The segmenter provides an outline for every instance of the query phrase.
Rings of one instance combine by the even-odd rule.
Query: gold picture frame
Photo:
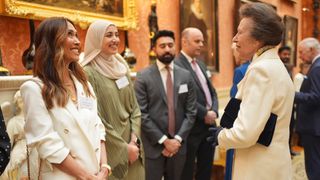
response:
[[[212,72],[219,72],[219,47],[218,24],[218,0],[205,0],[201,1],[189,0],[180,0],[180,31],[187,27],[195,27],[199,29],[202,33],[204,38],[205,44],[200,56],[198,58],[204,62],[207,66],[208,70]],[[197,9],[196,6],[200,6]]]
[[[289,64],[296,66],[297,62],[297,58],[296,60],[297,54],[297,48],[298,30],[298,19],[295,17],[290,16],[288,15],[284,15],[283,20],[285,28],[285,31],[283,35],[282,46],[286,46],[290,47],[291,51],[290,60]]]
[[[121,12],[116,15],[104,13],[95,13],[95,9],[88,11],[79,10],[78,7],[71,8],[67,8],[57,6],[56,7],[54,3],[63,1],[67,2],[67,0],[51,1],[50,0],[50,4],[41,3],[46,1],[32,0],[0,0],[1,2],[0,9],[1,7],[0,13],[7,16],[11,16],[30,19],[35,19],[40,20],[51,17],[56,16],[62,16],[70,19],[76,24],[78,24],[81,28],[86,29],[90,23],[96,20],[101,19],[106,19],[111,21],[116,24],[118,28],[125,30],[130,29],[137,29],[137,21],[138,17],[136,8],[136,4],[135,0],[121,0],[121,6],[120,8]],[[79,3],[76,4],[85,2],[79,0]],[[90,0],[86,2],[91,2]],[[89,3],[88,6],[89,9]]]

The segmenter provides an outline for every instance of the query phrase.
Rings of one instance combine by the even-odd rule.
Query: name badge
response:
[[[211,78],[212,74],[211,73],[208,69],[206,72],[208,78]]]
[[[129,86],[129,80],[128,82],[127,76],[125,76],[115,81],[118,88],[119,89],[121,89],[127,86],[128,84]]]
[[[88,97],[82,96],[80,96],[79,103],[79,108],[82,108],[91,110],[93,108],[94,104],[94,100]]]
[[[188,88],[187,84],[182,84],[183,85],[180,85],[179,90],[178,94],[179,92],[179,94],[188,92]]]

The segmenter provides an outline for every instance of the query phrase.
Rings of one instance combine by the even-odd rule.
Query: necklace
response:
[[[79,103],[77,101],[77,96],[72,94],[70,90],[68,88],[68,95],[71,100],[74,104],[75,104]]]
[[[72,72],[69,70],[68,69],[69,73],[68,71],[69,76],[66,76],[65,81],[63,84],[64,87],[66,88],[68,96],[75,105],[79,104],[78,103],[77,98],[77,90],[74,82],[72,76]]]
[[[67,93],[69,97],[75,105],[76,103],[77,105],[77,101],[76,88],[73,82],[67,82],[69,83],[64,83],[65,87],[66,85]],[[75,91],[75,93],[72,92]]]

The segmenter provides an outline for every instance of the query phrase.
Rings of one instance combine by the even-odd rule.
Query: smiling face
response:
[[[102,44],[102,52],[107,55],[112,55],[118,53],[118,47],[120,42],[118,30],[116,26],[112,25],[110,25],[106,30]]]
[[[80,50],[80,42],[78,38],[77,32],[74,26],[69,22],[67,22],[67,36],[64,42],[64,60],[69,64],[72,62],[77,61],[79,60]]]
[[[238,31],[236,35],[234,36],[233,41],[235,44],[236,42],[236,51],[238,52],[239,56],[239,58],[248,60],[252,58],[256,51],[262,47],[262,43],[258,41],[254,38],[252,37],[251,32],[253,28],[254,24],[253,20],[250,18],[243,18],[240,22],[240,23],[238,27]]]

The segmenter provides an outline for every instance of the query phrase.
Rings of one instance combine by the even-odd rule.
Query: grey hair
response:
[[[317,50],[317,52],[319,52],[320,54],[320,44],[318,40],[317,39],[312,37],[309,37],[304,39],[298,44],[301,45],[302,45],[308,48],[313,48]]]

